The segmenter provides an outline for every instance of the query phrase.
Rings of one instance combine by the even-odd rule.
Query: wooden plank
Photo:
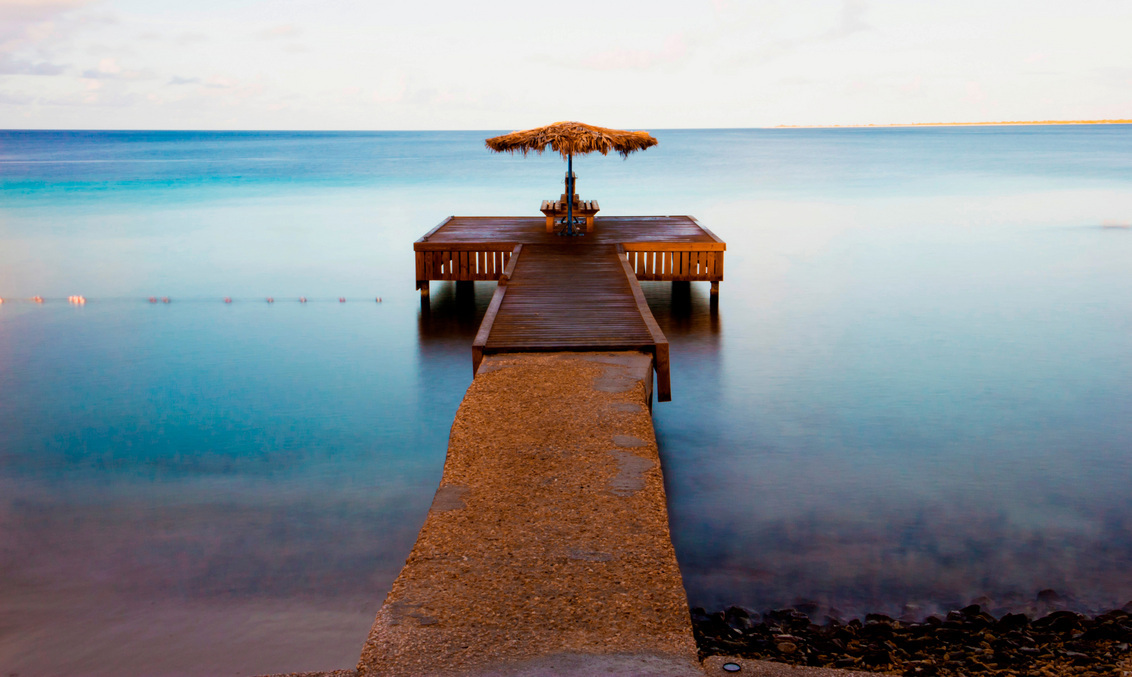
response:
[[[654,357],[657,379],[657,393],[659,401],[671,401],[671,390],[669,356],[669,345],[666,337],[660,329],[653,316],[639,284],[628,268],[626,262],[626,275],[629,281],[632,293],[639,312],[655,342]],[[624,250],[619,247],[619,252]]]
[[[496,289],[472,345],[473,357],[473,378],[478,371],[484,352],[484,348],[491,333],[494,323],[507,290],[507,285],[499,284]]]
[[[726,249],[726,243],[706,242],[667,242],[653,241],[651,242],[629,242],[621,243],[626,251],[642,250],[659,251],[721,251]]]
[[[670,368],[669,345],[666,340],[662,343],[657,343],[654,355],[657,383],[657,397],[658,401],[663,402],[671,401],[671,383]]]
[[[508,258],[508,262],[500,279],[500,284],[508,284],[518,262],[520,254],[522,250],[522,245],[516,245]]]
[[[725,242],[717,236],[710,230],[702,225],[695,217],[688,216],[688,218],[694,223],[706,234],[713,240],[718,243],[722,244]]]
[[[482,251],[486,250],[503,251],[513,248],[519,242],[505,241],[500,241],[496,242],[418,242],[414,243],[414,251]]]
[[[484,352],[571,350],[652,350],[654,342],[633,301],[626,272],[627,261],[611,247],[540,246],[530,253],[525,248],[507,283],[509,290]]]
[[[416,242],[427,242],[431,236],[438,232],[454,218],[454,216],[448,216],[436,226]]]
[[[468,243],[482,245],[503,243],[552,244],[558,239],[545,231],[545,217],[470,217],[458,216],[452,218],[426,241],[417,243],[422,247],[444,244]],[[671,217],[606,216],[602,218],[602,227],[594,231],[587,241],[594,244],[651,243],[703,243],[708,246],[720,244],[689,217],[681,216]],[[591,200],[589,205],[591,209],[595,206]]]

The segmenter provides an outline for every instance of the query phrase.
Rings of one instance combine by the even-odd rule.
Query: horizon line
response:
[[[903,128],[910,127],[963,127],[986,126],[1054,126],[1077,125],[1123,125],[1132,124],[1132,118],[1069,120],[1038,120],[951,122],[869,123],[849,124],[786,124],[743,127],[649,127],[655,130],[673,131],[740,130],[833,129]],[[382,132],[494,132],[504,128],[463,129],[447,128],[354,129],[240,128],[92,128],[14,128],[0,128],[2,132],[25,131],[66,132],[282,132],[334,132],[357,133]]]

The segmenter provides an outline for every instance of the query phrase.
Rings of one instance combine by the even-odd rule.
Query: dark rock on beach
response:
[[[710,614],[700,607],[692,610],[693,627],[701,659],[714,654],[774,661],[804,666],[838,668],[927,677],[957,677],[970,675],[1017,676],[1029,675],[1093,677],[1132,674],[1132,602],[1121,609],[1090,617],[1062,609],[1034,619],[1019,613],[1007,613],[997,618],[978,604],[914,622],[894,619],[882,614],[867,614],[864,620],[844,622],[828,616],[822,625],[812,623],[806,613],[794,608],[773,610],[760,614],[736,607]],[[1056,593],[1043,590],[1044,601],[1054,601]]]

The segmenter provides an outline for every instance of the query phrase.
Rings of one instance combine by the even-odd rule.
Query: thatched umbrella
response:
[[[614,150],[626,158],[632,152],[646,149],[657,144],[657,140],[646,132],[617,130],[568,121],[486,139],[485,143],[488,148],[497,152],[520,152],[524,155],[532,151],[541,154],[548,148],[560,153],[568,164],[566,177],[567,197],[567,234],[573,234],[573,224],[572,207],[574,191],[574,177],[572,171],[572,155],[598,152],[605,155]]]

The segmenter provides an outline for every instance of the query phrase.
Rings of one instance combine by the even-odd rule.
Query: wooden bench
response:
[[[557,219],[567,216],[567,210],[566,195],[562,195],[559,201],[552,202],[548,200],[542,201],[540,210],[546,217],[546,232],[553,233]],[[597,200],[584,201],[579,199],[575,193],[572,208],[573,216],[585,219],[585,232],[592,232],[594,228],[594,216],[600,209]]]

